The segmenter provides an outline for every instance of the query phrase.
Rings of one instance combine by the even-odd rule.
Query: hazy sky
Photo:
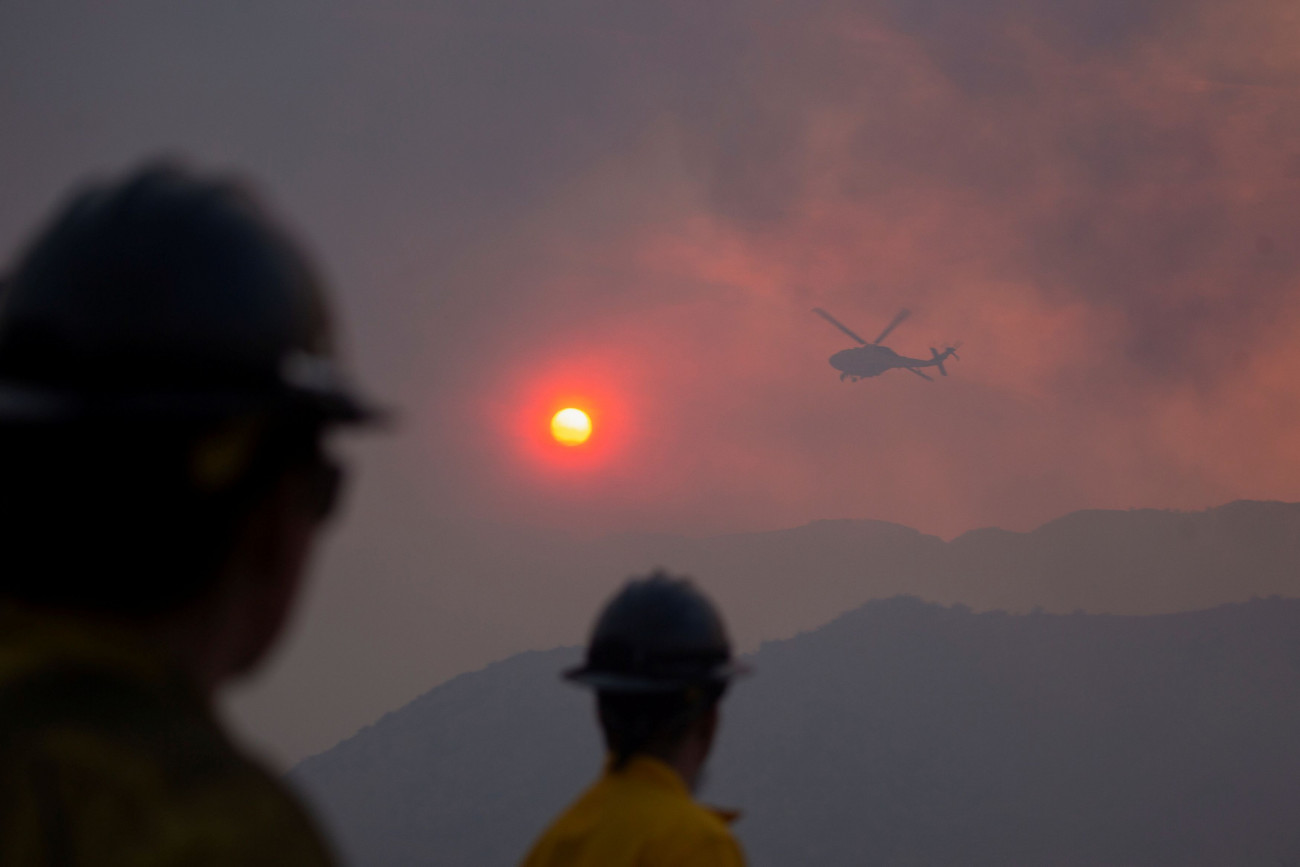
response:
[[[167,152],[248,173],[318,252],[333,282],[360,378],[403,412],[399,430],[357,446],[360,477],[292,652],[247,712],[257,735],[288,755],[319,747],[428,685],[529,642],[493,620],[493,605],[524,580],[507,551],[533,551],[538,533],[727,532],[794,526],[816,518],[879,517],[947,536],[988,524],[1023,529],[1081,507],[1201,507],[1241,497],[1299,499],[1300,340],[1300,9],[1290,0],[893,0],[707,3],[270,0],[247,3],[0,1],[0,256],[6,257],[75,179]],[[962,360],[933,385],[901,372],[843,384],[825,360],[849,341],[808,311],[818,305],[870,336],[905,305],[915,313],[888,341],[906,355],[962,340]],[[550,411],[571,400],[591,408],[598,430],[588,449],[561,454],[541,437]]]

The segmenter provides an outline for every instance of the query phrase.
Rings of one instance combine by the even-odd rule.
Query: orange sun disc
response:
[[[577,446],[587,441],[591,434],[592,428],[590,419],[586,413],[576,408],[565,408],[556,413],[551,421],[551,430],[553,438],[559,443],[566,446]]]

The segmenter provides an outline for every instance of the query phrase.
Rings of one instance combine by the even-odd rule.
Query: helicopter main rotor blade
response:
[[[878,344],[882,341],[901,323],[910,316],[910,310],[903,308],[895,317],[885,329],[880,334],[873,343]]]
[[[862,345],[868,345],[867,341],[841,323],[826,311],[820,308],[814,308],[812,312],[818,315]]]
[[[931,377],[916,368],[908,367],[904,367],[904,369],[922,378],[932,382],[935,380]]]

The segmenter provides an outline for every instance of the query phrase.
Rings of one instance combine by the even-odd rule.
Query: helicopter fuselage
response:
[[[867,345],[843,350],[832,355],[829,360],[831,365],[845,375],[855,377],[870,377],[877,376],[893,368],[911,366],[910,362],[917,362],[921,359],[908,359],[899,355],[887,347],[878,345]]]

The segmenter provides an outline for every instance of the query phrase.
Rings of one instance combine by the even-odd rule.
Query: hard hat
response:
[[[93,186],[77,194],[23,253],[0,289],[0,423],[77,421],[88,417],[219,416],[262,410],[337,422],[359,422],[376,415],[355,393],[338,367],[325,298],[305,254],[262,210],[250,193],[229,180],[200,177],[170,164],[154,164],[117,183]]]
[[[688,580],[658,572],[646,578],[631,580],[604,608],[595,625],[583,665],[565,672],[565,678],[603,692],[640,693],[674,692],[696,686],[723,685],[746,668],[733,659],[730,642],[718,609]]]

